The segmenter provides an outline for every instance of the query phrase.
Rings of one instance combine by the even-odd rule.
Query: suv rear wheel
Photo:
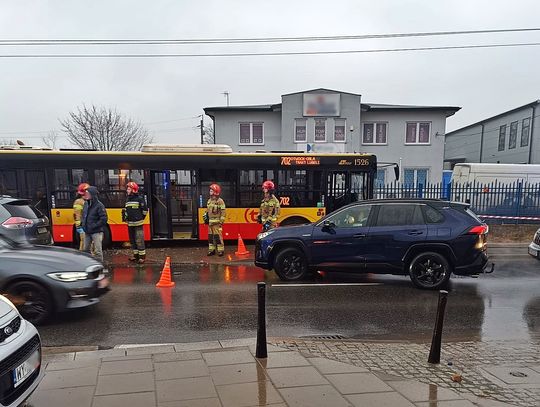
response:
[[[415,257],[410,263],[409,268],[409,274],[413,284],[420,288],[427,289],[437,289],[446,285],[451,275],[451,268],[449,263],[443,255],[435,252],[424,252]]]
[[[274,264],[274,269],[276,273],[281,280],[288,281],[300,280],[307,276],[308,272],[307,258],[302,251],[296,248],[288,248],[281,251],[277,255]]]

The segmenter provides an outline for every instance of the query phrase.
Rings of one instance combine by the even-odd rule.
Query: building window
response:
[[[406,186],[411,187],[417,187],[421,185],[425,187],[427,182],[428,176],[428,169],[424,168],[404,168],[404,174],[403,181]]]
[[[334,128],[334,142],[346,142],[346,123],[345,119],[335,119],[334,122],[335,123]]]
[[[520,145],[522,146],[520,147],[525,147],[529,145],[529,140],[530,122],[530,118],[525,118],[527,119],[523,119],[522,124],[521,141]]]
[[[501,125],[503,126],[500,126],[499,134],[498,151],[504,151],[505,149],[505,144],[506,128],[507,126],[505,125]]]
[[[364,123],[363,127],[363,131],[362,144],[387,144],[387,123],[375,122],[377,123]]]
[[[515,149],[516,147],[517,141],[518,125],[518,121],[513,121],[510,126],[509,143],[509,149]]]
[[[384,169],[378,169],[377,172],[375,182],[375,186],[378,187],[383,187],[385,184],[385,180],[386,170]]]
[[[315,119],[315,132],[314,141],[317,142],[326,142],[326,119]]]
[[[431,122],[408,122],[406,129],[406,144],[430,144],[430,132]]]
[[[263,127],[263,123],[240,123],[240,145],[264,145]]]
[[[296,119],[295,122],[295,134],[294,141],[297,142],[307,142],[306,125],[306,119]]]

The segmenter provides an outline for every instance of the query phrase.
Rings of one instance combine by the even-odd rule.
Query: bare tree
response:
[[[63,120],[59,120],[62,127],[62,131],[66,133],[70,142],[79,147],[85,149],[92,149],[106,151],[115,151],[140,150],[144,144],[152,143],[152,138],[140,123],[124,117],[114,109],[100,107],[93,105],[90,107],[84,106],[77,108],[77,112],[70,112],[69,117]]]
[[[58,140],[59,136],[57,131],[53,130],[50,130],[47,135],[42,137],[42,143],[47,147],[53,149],[53,150],[57,148]]]
[[[214,133],[214,129],[212,125],[213,124],[211,124],[207,126],[203,126],[203,144],[214,144],[215,142]]]

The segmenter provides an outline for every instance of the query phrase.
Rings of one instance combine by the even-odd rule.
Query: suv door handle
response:
[[[355,235],[354,233],[353,238],[362,238],[366,237],[366,234],[360,233],[356,234]]]
[[[407,234],[410,235],[419,235],[423,234],[423,231],[415,230],[411,231]]]

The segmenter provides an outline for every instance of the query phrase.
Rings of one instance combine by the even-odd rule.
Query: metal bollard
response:
[[[443,325],[445,310],[447,302],[448,291],[440,290],[439,293],[439,298],[437,311],[436,322],[433,334],[428,362],[432,364],[436,364],[440,363],[441,346]]]
[[[266,329],[266,314],[265,305],[266,283],[262,282],[257,282],[258,306],[258,320],[257,333],[256,354],[256,358],[267,358],[267,352]]]

